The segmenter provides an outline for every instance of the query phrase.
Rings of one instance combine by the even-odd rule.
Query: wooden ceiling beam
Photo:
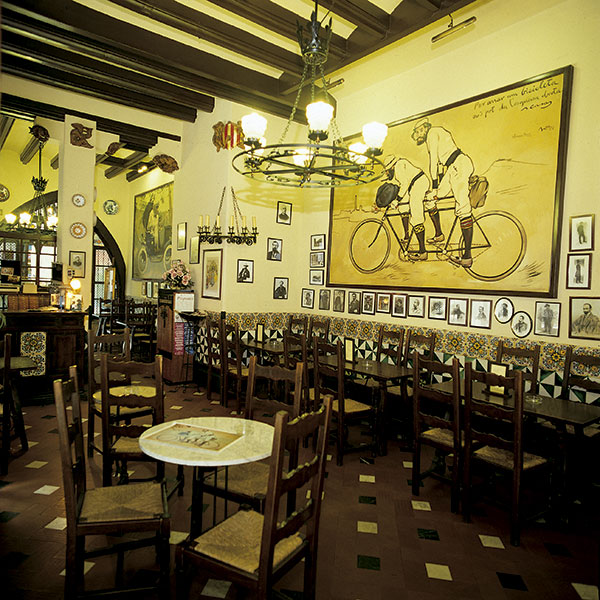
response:
[[[131,182],[149,173],[157,167],[155,163],[141,162],[133,166],[133,167],[126,175],[126,181]],[[146,166],[146,169],[141,171],[138,169],[142,166]]]
[[[338,0],[320,0],[320,5],[327,10],[331,10],[336,14],[357,26],[379,36],[385,36],[389,30],[390,24],[389,14],[369,2],[353,0],[346,0],[342,2]],[[319,19],[323,18],[319,13]]]
[[[0,151],[1,151],[11,130],[15,120],[12,116],[0,115]]]
[[[126,158],[125,158],[121,166],[112,166],[105,170],[104,174],[107,179],[110,179],[127,170],[128,170],[134,165],[138,163],[147,156],[147,152],[134,152]]]

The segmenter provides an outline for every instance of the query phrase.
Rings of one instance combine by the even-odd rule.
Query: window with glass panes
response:
[[[0,236],[0,259],[20,261],[21,267],[21,282],[32,282],[41,287],[49,285],[51,281],[51,271],[52,263],[56,261],[56,240],[54,236],[33,235],[27,236],[20,233],[3,232]]]
[[[92,293],[93,293],[93,310],[96,315],[100,312],[100,303],[103,298],[104,292],[106,272],[108,268],[113,267],[113,261],[111,256],[104,246],[103,242],[98,235],[94,232],[94,281]]]

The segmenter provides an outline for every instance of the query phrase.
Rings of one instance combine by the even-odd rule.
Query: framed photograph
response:
[[[377,293],[377,312],[382,313],[390,313],[391,307],[391,294],[387,293]]]
[[[199,264],[200,260],[200,240],[199,236],[193,236],[190,238],[189,253],[189,264]]]
[[[600,340],[600,297],[570,297],[569,325],[569,337],[596,340]]]
[[[494,361],[488,361],[488,371],[493,374],[503,376],[501,377],[506,377],[508,372],[508,365],[506,364]],[[488,390],[490,394],[501,395],[505,395],[505,390],[504,386],[492,386],[490,385]]]
[[[277,209],[276,222],[282,224],[291,225],[292,211],[292,204],[287,202],[278,201],[277,205]]]
[[[325,267],[325,251],[320,251],[318,252],[310,252],[310,267],[314,268]]]
[[[302,290],[301,303],[301,307],[303,308],[314,309],[314,289],[304,288]]]
[[[487,328],[487,329],[491,328],[491,324],[492,300],[471,300],[470,323],[470,327]]]
[[[222,265],[223,249],[209,249],[203,251],[202,282],[202,297],[207,298],[220,299],[221,295],[222,279]]]
[[[355,314],[361,314],[361,293],[352,291],[348,293],[348,313]]]
[[[141,296],[143,297],[147,297],[147,282],[143,281],[141,285]]]
[[[309,270],[309,285],[324,285],[324,270]]]
[[[425,317],[425,296],[418,296],[408,295],[408,317]]]
[[[159,286],[159,282],[155,281],[153,282],[152,283],[152,297],[154,298],[158,298]]]
[[[583,254],[567,254],[567,272],[566,289],[590,289],[591,285],[591,265],[592,257],[591,253],[587,253]]]
[[[253,283],[254,275],[254,261],[245,259],[237,259],[237,283]]]
[[[186,250],[187,230],[187,222],[182,222],[177,225],[177,250]]]
[[[467,326],[468,310],[468,300],[459,298],[450,298],[449,300],[448,323],[454,325],[463,326]]]
[[[552,302],[536,301],[534,334],[539,335],[559,337],[561,304],[558,302]]]
[[[431,319],[446,320],[447,316],[447,298],[443,297],[429,297],[429,308],[428,317]]]
[[[321,289],[319,292],[319,310],[329,310],[331,302],[331,290],[327,289]]]
[[[494,315],[497,321],[501,323],[506,323],[510,321],[514,313],[514,307],[512,301],[508,298],[504,297],[497,300],[494,307]]]
[[[392,294],[392,304],[391,313],[393,317],[406,317],[407,294]]]
[[[325,240],[326,239],[325,234],[312,234],[311,237],[311,242],[310,247],[311,251],[322,251],[326,249]]]
[[[595,214],[583,215],[570,217],[569,248],[569,252],[582,251],[590,251],[594,249],[594,228]]]
[[[517,311],[513,316],[511,323],[511,329],[513,333],[516,337],[522,338],[528,336],[532,329],[533,325],[532,320],[529,314],[523,311]]]
[[[279,277],[274,277],[273,298],[275,299],[288,299],[289,278]]]
[[[73,275],[77,278],[85,278],[86,256],[86,251],[69,251],[69,269],[74,271]]]
[[[361,309],[363,314],[375,314],[375,292],[363,292],[362,297],[362,307]]]
[[[333,312],[344,312],[345,308],[345,290],[337,289],[333,291]]]
[[[267,260],[274,261],[282,261],[282,239],[274,238],[267,238]]]

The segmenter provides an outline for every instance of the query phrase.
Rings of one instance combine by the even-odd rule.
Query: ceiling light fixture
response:
[[[464,28],[476,22],[476,16],[471,17],[460,23],[454,25],[453,19],[451,14],[449,14],[450,22],[446,30],[432,37],[432,43],[435,43]]]
[[[349,148],[343,144],[334,114],[334,109],[324,72],[331,35],[331,18],[325,27],[323,36],[319,36],[321,24],[318,20],[318,0],[316,0],[309,24],[309,37],[305,39],[303,27],[298,23],[298,41],[304,63],[304,67],[294,104],[286,125],[277,144],[267,145],[264,136],[268,120],[255,113],[242,117],[242,125],[246,150],[235,155],[232,162],[233,168],[243,175],[263,182],[292,187],[339,187],[366,184],[378,179],[385,173],[385,165],[377,157],[381,155],[383,142],[387,134],[387,126],[380,123],[369,123],[363,127],[364,144],[358,143]],[[310,82],[311,102],[305,109],[309,128],[308,143],[286,143],[285,139],[298,107],[303,87]],[[317,72],[322,82],[322,87],[316,86]],[[323,99],[316,99],[315,90],[322,94]],[[323,144],[330,136],[331,145]]]

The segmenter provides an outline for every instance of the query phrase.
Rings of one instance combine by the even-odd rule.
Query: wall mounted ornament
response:
[[[234,124],[231,120],[226,123],[220,121],[213,126],[214,131],[212,141],[218,152],[222,149],[231,149],[235,147],[244,148],[244,137],[242,129],[241,120]]]
[[[171,156],[164,154],[159,154],[152,159],[154,163],[160,170],[166,173],[172,173],[179,169],[176,159]]]
[[[70,231],[71,235],[75,238],[80,239],[84,238],[87,233],[87,228],[84,223],[78,222],[74,222],[70,227]]]
[[[93,132],[93,128],[85,126],[80,123],[72,123],[72,129],[70,133],[70,144],[77,147],[92,148],[94,147],[87,140],[92,137]]]

